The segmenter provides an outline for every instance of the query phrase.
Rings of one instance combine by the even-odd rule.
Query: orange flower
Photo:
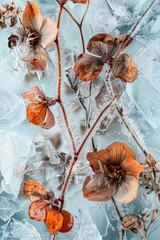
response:
[[[42,71],[46,69],[47,54],[46,53],[45,49],[50,45],[56,40],[58,30],[57,27],[56,23],[54,22],[50,19],[46,18],[44,19],[36,2],[27,2],[23,15],[22,20],[23,25],[25,29],[24,30],[23,34],[27,44],[26,52],[26,56],[23,59],[28,65],[31,69],[32,70],[37,70]]]
[[[56,102],[56,100],[52,98],[47,98],[43,92],[36,86],[34,87],[33,87],[29,90],[21,94],[24,99],[32,103],[30,103],[27,108],[27,114],[26,114],[29,121],[33,124],[38,125],[42,128],[46,128],[47,129],[53,127],[54,123],[55,123],[53,114],[52,113],[49,108],[49,106],[54,105]]]
[[[112,68],[112,72],[115,77],[120,79],[125,82],[133,82],[136,78],[138,74],[138,71],[132,58],[132,57],[126,54],[121,54],[116,60],[114,59],[117,53],[121,48],[123,43],[126,39],[128,37],[127,35],[123,35],[118,37],[113,37],[107,34],[98,34],[93,37],[90,40],[88,44],[87,49],[91,54],[81,54],[78,58],[74,67],[74,70],[77,76],[80,80],[86,81],[90,81],[96,79],[102,70],[103,67],[105,63],[109,64]],[[132,42],[132,38],[130,38],[127,44],[123,49],[124,49],[129,46]]]
[[[58,205],[58,200],[55,199],[53,195],[52,198],[46,191],[44,185],[41,183],[33,181],[26,181],[25,183],[24,192],[25,196],[29,198],[32,202],[29,208],[28,213],[30,218],[35,220],[38,221],[43,221],[50,232],[52,234],[56,234],[57,232],[61,232],[65,233],[70,231],[72,228],[74,223],[74,219],[72,215],[68,212],[64,210],[63,209],[60,213]]]
[[[143,170],[143,166],[138,163],[135,155],[133,151],[124,143],[119,142],[115,142],[106,148],[97,152],[92,152],[87,154],[87,158],[90,163],[90,165],[94,172],[94,174],[92,177],[88,176],[85,181],[83,187],[83,193],[85,198],[92,201],[105,201],[109,200],[113,195],[117,201],[123,203],[128,203],[135,199],[137,195],[138,185],[138,180],[140,172]]]

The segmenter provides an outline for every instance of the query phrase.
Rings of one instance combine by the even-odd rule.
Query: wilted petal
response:
[[[121,45],[126,39],[127,35],[123,35],[118,37],[112,37],[111,35],[102,33],[103,34],[98,34],[92,37],[89,42],[87,48],[90,52],[96,55],[102,56],[106,55],[106,58],[108,55],[108,60],[112,59],[121,47]],[[133,39],[128,37],[128,39],[127,43],[123,49],[124,49],[129,46],[132,43]],[[106,59],[107,61],[107,58]]]
[[[44,221],[44,222],[46,226],[50,232],[52,234],[56,234],[62,227],[63,221],[63,217],[61,213],[56,210],[56,209],[53,208],[51,209],[47,212],[46,217]]]
[[[107,48],[107,44],[108,42],[112,42],[114,41],[114,37],[112,37],[112,36],[108,34],[105,34],[101,33],[103,34],[98,34],[94,36],[90,39],[88,44],[87,46],[87,50],[92,53],[96,55],[103,56],[107,54],[108,53]]]
[[[61,227],[60,232],[64,233],[68,232],[72,229],[74,222],[74,218],[70,213],[65,210],[62,210],[61,213],[63,217],[63,221],[62,228]]]
[[[121,165],[124,170],[125,170],[127,176],[128,175],[133,176],[138,180],[139,176],[139,175],[144,168],[145,167],[134,160],[136,159],[130,158],[126,158],[122,163],[122,165]]]
[[[46,217],[46,213],[49,209],[50,208],[49,204],[42,200],[39,200],[32,202],[29,208],[28,213],[30,218],[35,220],[38,221],[44,221]]]
[[[135,177],[131,176],[129,176],[127,175],[125,180],[121,183],[119,185],[117,189],[117,192],[115,196],[114,196],[117,201],[121,203],[129,203],[135,199],[137,195],[138,186],[138,182]]]
[[[115,185],[111,185],[108,183],[106,178],[104,178],[103,174],[95,174],[94,176],[93,174],[92,180],[90,176],[87,177],[83,185],[83,194],[85,198],[91,201],[98,201],[103,202],[109,200],[115,193],[116,187]]]
[[[26,48],[26,53],[24,57],[21,59],[27,63],[29,63],[33,61],[34,61],[34,59],[38,60],[45,61],[47,60],[47,56],[45,51],[42,47],[38,46],[34,49],[30,48]]]
[[[106,148],[110,154],[112,162],[113,163],[118,163],[119,165],[127,158],[131,158],[136,160],[136,156],[132,150],[132,149],[128,147],[125,143],[119,142],[115,142]]]
[[[108,162],[109,163],[111,159],[109,152],[105,149],[106,150],[101,150],[97,152],[91,152],[87,154],[87,158],[90,163],[90,165],[92,168],[94,172],[98,170],[99,170],[101,165],[105,165]]]
[[[43,18],[37,3],[35,2],[29,2],[29,0],[26,4],[25,11],[24,9],[22,20],[23,25],[27,28],[29,28],[33,29],[37,31],[39,31],[43,20]]]
[[[47,195],[44,185],[42,183],[33,181],[26,181],[25,184],[24,188],[24,192],[25,196],[29,198],[32,201],[41,200],[39,199],[44,199],[44,198],[46,199],[48,195]]]
[[[43,128],[48,129],[53,127],[55,123],[54,117],[52,113],[49,108],[47,108],[46,115],[44,122],[41,126]]]
[[[36,86],[35,86],[30,89],[24,92],[22,92],[21,96],[26,100],[34,102],[46,100],[44,99],[46,98],[43,92]]]
[[[57,36],[58,31],[56,23],[54,22],[50,19],[44,19],[40,30],[41,37],[40,44],[43,48],[46,48],[47,47],[55,41]]]
[[[116,78],[120,78],[122,81],[130,83],[134,81],[136,78],[138,74],[138,70],[131,56],[130,56],[126,54],[121,54],[115,62],[113,66],[112,74],[113,72],[113,74]]]
[[[87,54],[81,54],[78,58],[75,64],[74,69],[75,72],[77,77],[81,80],[85,81],[89,81],[93,80],[98,77],[98,76],[102,69],[104,64],[103,63],[101,58]]]
[[[46,104],[40,103],[30,103],[27,108],[27,117],[29,121],[33,124],[38,125],[42,125],[44,122],[46,115],[47,108]]]

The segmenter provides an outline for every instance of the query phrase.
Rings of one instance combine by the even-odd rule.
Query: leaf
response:
[[[5,222],[9,220],[15,213],[22,210],[22,205],[15,201],[7,197],[0,197],[0,219],[1,219]]]
[[[7,132],[0,130],[0,154],[1,158],[0,165],[0,171],[2,176],[4,180],[3,183],[3,189],[4,191],[15,195],[16,196],[18,195],[21,183],[23,178],[25,167],[25,165],[28,159],[34,156],[35,152],[35,148],[33,143],[31,139],[14,133]]]
[[[23,100],[17,96],[10,92],[6,91],[0,91],[0,122],[8,122],[10,127],[14,127],[20,124],[24,121],[26,117],[25,110],[25,106]]]

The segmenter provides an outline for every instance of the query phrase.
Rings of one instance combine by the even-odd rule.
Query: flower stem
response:
[[[60,49],[59,40],[58,38],[59,34],[57,34],[57,38],[55,42],[56,44],[57,49],[57,53],[58,69],[58,76],[57,91],[58,92],[57,97],[58,101],[60,101],[61,97],[61,87],[62,73],[61,58],[61,54]],[[57,25],[58,30],[60,28],[60,24],[62,12],[63,10],[63,6],[60,5],[58,16]]]
[[[64,6],[63,9],[68,13],[71,18],[75,23],[77,26],[79,30],[82,44],[83,53],[85,53],[85,45],[83,31],[83,23],[86,16],[89,8],[90,0],[88,0],[86,9],[84,14],[80,22],[81,23],[79,23],[68,9]]]
[[[115,201],[113,197],[111,199],[114,205],[118,215],[121,222],[123,221],[123,217],[122,217],[120,212]],[[125,236],[125,230],[123,229],[122,228],[121,239],[124,240]]]

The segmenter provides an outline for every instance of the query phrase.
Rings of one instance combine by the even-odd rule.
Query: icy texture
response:
[[[5,231],[3,233],[2,240],[11,240],[9,239],[16,240],[35,240],[42,240],[42,239],[39,233],[34,226],[25,220],[22,222],[17,220],[13,218],[13,219],[10,220],[6,227]]]
[[[81,222],[80,226],[78,230],[78,233],[74,239],[75,240],[96,240],[94,239],[98,240],[102,240],[102,238],[92,218],[89,212],[89,211],[86,210],[81,220]]]
[[[34,147],[34,145],[31,139],[24,136],[21,136],[14,133],[7,132],[0,130],[0,157],[1,155],[0,168],[1,174],[3,178],[2,182],[3,190],[9,193],[11,193],[17,196],[19,192],[21,182],[23,178],[25,167],[25,165],[28,159],[33,156],[35,152]]]
[[[0,219],[1,219],[5,222],[9,220],[15,213],[22,210],[22,205],[15,201],[11,199],[6,197],[1,197],[0,195]]]
[[[23,100],[21,99],[17,96],[10,92],[5,91],[1,91],[0,94],[0,121],[3,122],[9,122],[9,126],[13,127],[20,124],[21,123],[25,120],[26,116],[25,106]]]

